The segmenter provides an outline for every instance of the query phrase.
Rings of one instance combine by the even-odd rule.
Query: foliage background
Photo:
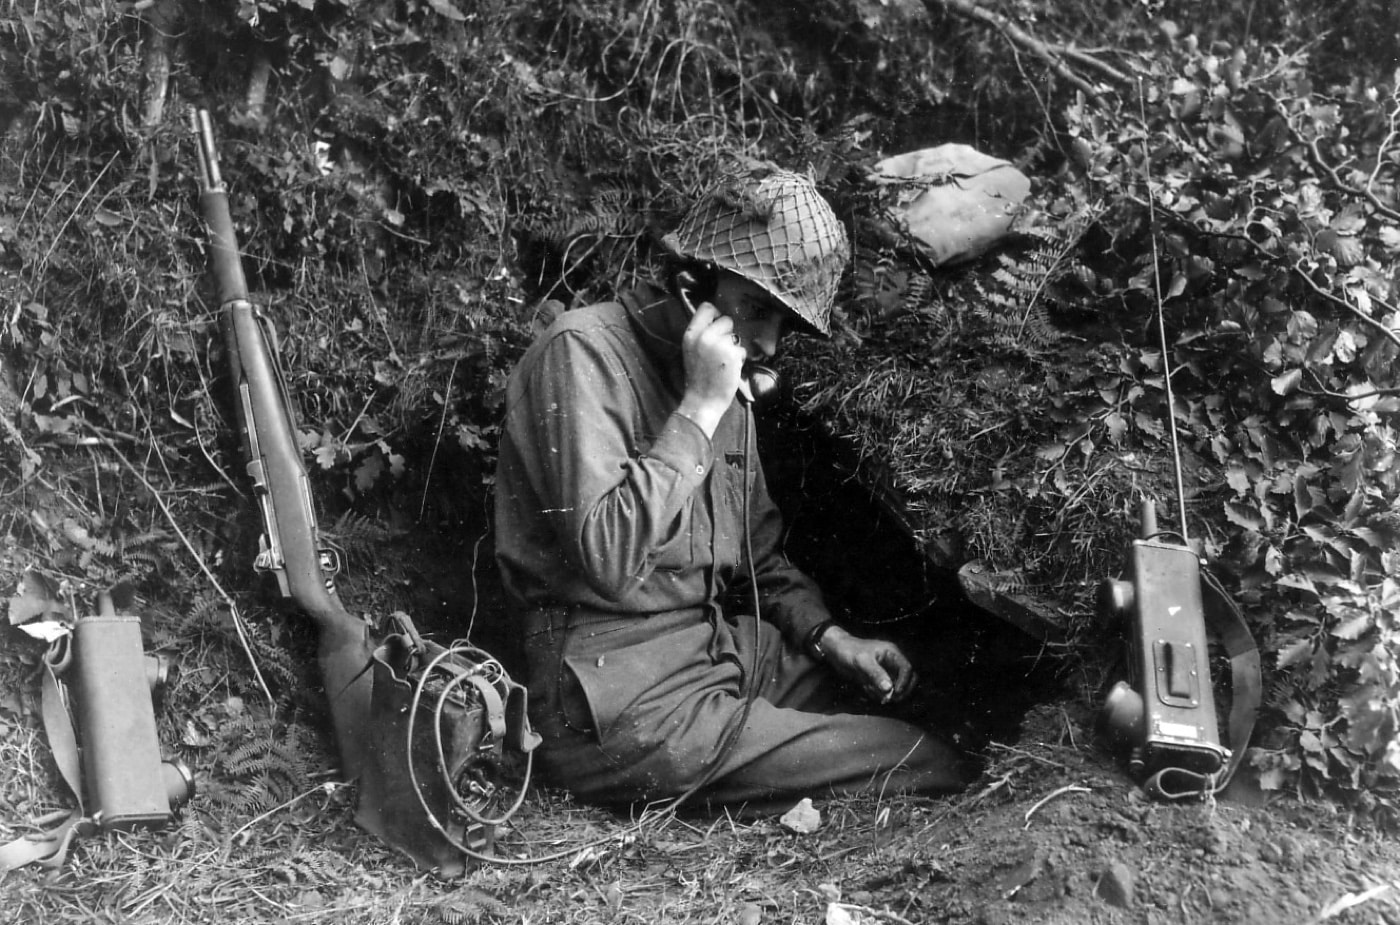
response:
[[[1,395],[7,565],[34,568],[83,597],[119,582],[151,609],[151,643],[185,652],[192,669],[163,721],[215,783],[208,797],[221,812],[262,811],[295,796],[317,766],[316,745],[238,753],[318,708],[299,675],[306,640],[247,580],[255,527],[222,402],[214,300],[206,282],[184,108],[198,101],[213,107],[250,282],[276,324],[328,525],[352,553],[351,605],[394,606],[403,586],[376,571],[374,550],[412,525],[430,525],[489,570],[490,477],[503,378],[537,326],[562,307],[588,303],[647,270],[655,238],[718,165],[741,156],[811,168],[855,229],[859,248],[838,339],[790,358],[801,419],[830,433],[871,483],[891,487],[912,509],[915,540],[942,556],[984,559],[1014,582],[1059,599],[1087,636],[1087,587],[1119,564],[1136,493],[1171,497],[1156,312],[1160,279],[1193,534],[1227,573],[1267,654],[1268,712],[1251,764],[1265,787],[1336,792],[1383,816],[1394,815],[1400,705],[1395,616],[1400,606],[1400,496],[1396,485],[1400,111],[1396,72],[1400,13],[1386,2],[1225,4],[1207,20],[1194,3],[821,1],[799,7],[712,0],[457,2],[449,0],[246,0],[28,4],[7,0],[0,21],[0,276],[5,290]],[[1013,245],[968,268],[931,268],[899,241],[869,236],[862,220],[884,208],[862,179],[878,156],[950,140],[1015,160],[1037,183]],[[262,683],[248,671],[245,644],[263,669]],[[470,614],[491,603],[476,583]]]

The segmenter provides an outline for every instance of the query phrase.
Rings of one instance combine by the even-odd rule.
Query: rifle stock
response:
[[[315,623],[318,633],[318,664],[329,701],[332,725],[346,779],[357,777],[364,764],[363,728],[369,723],[372,649],[367,624],[346,611],[334,587],[333,576],[338,567],[338,554],[321,538],[276,345],[268,321],[250,301],[225,188],[220,172],[209,113],[200,109],[191,115],[200,153],[200,209],[208,229],[209,263],[220,303],[220,317],[235,394],[235,409],[246,468],[262,516],[263,530],[254,569],[275,575],[282,597],[292,599]]]

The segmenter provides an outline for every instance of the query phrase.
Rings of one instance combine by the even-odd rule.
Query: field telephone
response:
[[[117,613],[111,592],[103,591],[97,597],[97,614],[78,617],[69,631],[54,638],[44,656],[40,707],[46,736],[56,766],[76,802],[76,808],[51,814],[37,823],[48,828],[0,846],[0,874],[31,863],[50,868],[61,867],[74,838],[99,832],[165,828],[195,792],[195,779],[183,762],[165,758],[158,735],[156,709],[167,683],[168,663],[164,657],[144,652],[140,616]]]

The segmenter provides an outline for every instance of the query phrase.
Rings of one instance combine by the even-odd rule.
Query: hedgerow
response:
[[[245,577],[249,523],[222,392],[213,297],[206,283],[185,108],[199,102],[214,108],[237,229],[256,296],[277,324],[306,450],[329,515],[484,526],[504,377],[543,315],[602,297],[649,268],[655,235],[722,162],[752,156],[812,169],[849,215],[871,202],[859,179],[879,151],[956,139],[1017,160],[1037,181],[1016,249],[961,270],[933,269],[904,253],[885,255],[900,276],[868,305],[869,262],[852,273],[841,338],[792,359],[844,375],[798,398],[847,437],[894,469],[906,499],[975,554],[1031,583],[1076,591],[1117,565],[1131,492],[1160,477],[1165,454],[1163,356],[1156,339],[1158,280],[1190,484],[1190,530],[1228,571],[1269,660],[1269,720],[1251,761],[1265,786],[1331,787],[1385,802],[1400,775],[1396,453],[1400,128],[1398,81],[1348,58],[1386,46],[1377,33],[1319,40],[1311,57],[1300,29],[1327,16],[1323,4],[1291,3],[1254,22],[1230,6],[1197,33],[1173,5],[831,1],[801,9],[715,0],[628,3],[285,0],[93,4],[67,0],[4,10],[0,264],[7,291],[0,407],[10,483],[5,527],[36,567],[84,587],[126,581],[148,596],[207,602],[209,567],[231,583]],[[1017,292],[1015,280],[1035,246],[1064,246],[1053,287]],[[1384,4],[1355,3],[1357,23],[1393,24]],[[1058,41],[1038,49],[991,22]],[[258,646],[270,646],[278,624],[257,623]]]

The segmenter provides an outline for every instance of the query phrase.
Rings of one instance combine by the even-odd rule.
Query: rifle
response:
[[[268,319],[250,301],[207,109],[191,112],[191,127],[198,140],[200,167],[200,209],[208,229],[209,261],[220,305],[220,320],[235,392],[235,409],[246,468],[260,510],[263,528],[254,569],[275,575],[282,598],[290,598],[313,620],[318,633],[318,664],[329,701],[333,730],[345,779],[356,778],[365,764],[364,728],[370,717],[372,647],[367,624],[349,613],[340,600],[332,580],[340,565],[339,554],[320,534],[274,333]]]
[[[200,208],[208,228],[211,270],[216,281],[241,442],[264,527],[254,569],[275,575],[283,598],[291,598],[317,624],[319,669],[329,700],[334,735],[345,779],[358,779],[356,823],[411,857],[420,867],[450,877],[464,870],[465,859],[506,863],[493,855],[495,831],[520,807],[529,785],[533,751],[541,739],[529,728],[527,694],[488,653],[462,642],[445,648],[420,636],[407,614],[395,613],[385,620],[375,641],[369,624],[352,616],[341,603],[332,580],[340,565],[339,553],[321,538],[273,332],[267,319],[250,303],[217,156],[209,113],[201,109],[191,114],[200,154]],[[519,783],[506,780],[523,761]]]

